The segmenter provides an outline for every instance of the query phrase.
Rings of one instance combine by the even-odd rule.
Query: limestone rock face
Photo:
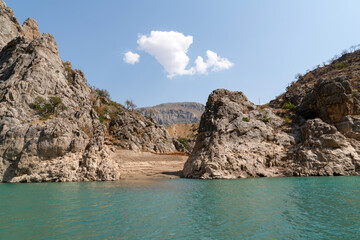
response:
[[[175,151],[178,142],[169,136],[167,131],[156,125],[148,129],[144,123],[149,121],[144,117],[136,118],[129,112],[118,104],[105,97],[101,97],[99,92],[87,85],[84,73],[79,70],[73,70],[70,62],[63,62],[60,58],[57,45],[52,35],[39,33],[36,21],[28,18],[21,28],[11,10],[0,0],[0,175],[0,182],[38,182],[61,181],[92,181],[115,180],[120,179],[119,166],[115,160],[109,157],[114,145],[106,140],[112,137],[109,133],[108,123],[114,119],[118,119],[112,127],[112,131],[117,134],[122,132],[129,133],[125,138],[119,137],[124,148],[132,148],[134,142],[139,149],[146,148],[155,152],[166,152]],[[106,119],[104,123],[104,110],[111,107],[114,109],[111,118],[106,111]],[[132,126],[119,124],[121,121],[133,124],[135,131],[128,131]],[[121,110],[125,113],[116,118],[116,113]],[[134,135],[141,132],[141,136]]]
[[[0,53],[0,174],[0,181],[22,182],[37,181],[68,181],[91,180],[112,180],[117,179],[116,172],[117,166],[114,162],[109,163],[105,157],[108,150],[104,143],[104,131],[98,119],[92,112],[92,103],[90,99],[95,91],[86,85],[84,77],[81,71],[75,71],[74,76],[82,80],[76,81],[70,86],[66,78],[66,72],[58,53],[58,48],[51,34],[41,34],[32,39],[20,36],[15,38],[4,47]],[[66,110],[53,114],[47,119],[43,119],[33,107],[38,97],[44,99],[59,98]],[[81,117],[76,117],[78,111],[82,111]],[[108,167],[112,171],[107,171]]]
[[[201,119],[199,133],[195,147],[184,167],[184,173],[185,177],[202,178],[235,178],[259,176],[308,176],[359,175],[360,171],[359,159],[360,153],[360,49],[352,52],[345,52],[338,58],[303,75],[299,74],[297,81],[292,83],[286,88],[286,92],[282,94],[265,106],[256,106],[248,102],[242,93],[223,90],[216,90],[209,97],[205,112]],[[258,116],[265,112],[267,116],[262,120]]]
[[[18,22],[18,21],[14,16],[13,11],[9,8],[6,5],[2,0],[0,0],[0,49],[3,47],[10,41],[15,37],[20,35],[22,31],[21,27]]]
[[[278,132],[274,130],[281,126],[284,120],[272,113],[268,108],[260,109],[248,100],[243,93],[220,89],[214,91],[209,97],[205,112],[202,117],[200,124],[198,136],[194,149],[184,167],[184,177],[201,178],[241,178],[261,176],[274,176],[283,175],[283,169],[276,167],[286,156],[285,148],[295,143],[294,137],[284,132]]]
[[[313,176],[356,175],[360,173],[359,142],[355,139],[359,137],[360,121],[356,117],[343,117],[352,111],[351,109],[331,108],[332,104],[342,104],[346,106],[346,102],[328,99],[331,93],[336,92],[335,96],[346,97],[346,89],[342,84],[338,85],[336,81],[334,84],[328,83],[331,89],[327,89],[319,82],[319,87],[314,90],[316,97],[323,96],[323,109],[319,109],[319,115],[330,121],[342,119],[338,125],[339,129],[335,126],[319,118],[305,120],[295,114],[293,123],[287,123],[287,119],[276,114],[279,110],[268,107],[257,106],[247,100],[244,94],[240,92],[233,92],[223,89],[215,90],[209,97],[204,114],[201,119],[198,135],[194,149],[184,166],[183,173],[185,177],[209,179],[224,178],[269,177],[278,176]],[[345,95],[339,95],[340,90]],[[311,102],[316,105],[316,100]],[[352,102],[348,101],[351,107]]]
[[[314,176],[352,175],[357,175],[360,171],[360,158],[359,153],[356,148],[360,145],[357,141],[352,141],[348,139],[336,129],[336,127],[326,123],[318,118],[314,119],[308,120],[303,128],[303,144],[298,147],[297,152],[297,162],[298,166],[294,168],[294,176]]]
[[[22,28],[24,36],[30,39],[33,39],[39,35],[38,23],[33,19],[31,18],[29,18],[23,23]]]
[[[332,79],[320,80],[315,84],[313,90],[306,96],[304,98],[299,107],[298,112],[302,115],[307,118],[319,117],[325,121],[335,123],[340,122],[343,116],[356,114],[360,113],[360,109],[358,109],[358,105],[359,101],[355,98],[353,98],[351,85],[349,80],[342,78]]]
[[[185,151],[184,147],[176,140],[172,137],[164,127],[157,124],[151,119],[145,117],[140,114],[135,112],[131,112],[123,111],[116,116],[110,123],[110,134],[117,139],[114,144],[122,148],[129,149],[136,151],[146,151],[162,153],[166,153],[178,151],[183,152]]]

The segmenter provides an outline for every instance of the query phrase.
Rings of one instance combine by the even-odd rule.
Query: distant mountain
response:
[[[203,104],[194,102],[183,102],[179,103],[166,103],[158,105],[152,107],[138,108],[137,111],[146,116],[152,117],[157,123],[162,125],[169,126],[173,124],[199,123],[201,116],[205,109],[205,107]]]

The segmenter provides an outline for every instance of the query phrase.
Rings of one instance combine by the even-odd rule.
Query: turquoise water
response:
[[[360,239],[360,177],[312,177],[310,178],[270,178],[235,180],[224,180],[208,181],[179,179],[175,180],[129,181],[89,183],[52,183],[30,184],[0,184],[0,239]]]

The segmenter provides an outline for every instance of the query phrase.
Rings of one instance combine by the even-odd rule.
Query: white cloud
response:
[[[201,56],[198,56],[196,60],[195,61],[195,69],[198,74],[206,74],[207,72],[207,68],[208,68],[207,64],[206,64]]]
[[[219,71],[228,69],[234,65],[233,63],[228,60],[229,59],[219,57],[215,52],[208,50],[207,49],[206,56],[207,54],[207,59],[206,64],[209,69],[210,67],[212,71]]]
[[[192,44],[193,40],[193,36],[185,36],[181,33],[172,31],[168,32],[160,31],[151,31],[150,36],[146,36],[144,35],[140,36],[137,42],[139,45],[140,49],[145,51],[156,58],[157,60],[164,68],[168,73],[170,78],[176,75],[181,75],[190,74],[190,71],[185,69],[189,62],[189,58],[187,55],[188,47]]]
[[[137,42],[140,49],[145,51],[156,58],[156,59],[164,68],[167,73],[169,78],[179,75],[207,74],[209,69],[212,71],[218,71],[228,69],[234,65],[228,59],[219,57],[215,52],[209,50],[206,52],[207,58],[206,63],[200,55],[196,58],[194,67],[187,68],[190,60],[187,54],[189,48],[193,41],[193,36],[186,36],[182,33],[173,31],[151,31],[150,36],[140,35]]]
[[[127,63],[130,64],[134,64],[138,62],[139,62],[140,56],[139,54],[131,52],[132,51],[129,51],[125,53],[124,56],[123,60]]]

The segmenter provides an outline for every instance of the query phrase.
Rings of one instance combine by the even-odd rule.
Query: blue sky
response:
[[[304,0],[300,1],[278,0],[269,1],[251,0],[226,0],[221,1],[201,0],[183,0],[179,1],[157,0],[105,0],[101,1],[91,0],[5,0],[6,4],[13,9],[20,24],[29,16],[38,21],[40,31],[52,33],[57,41],[62,59],[71,61],[74,67],[83,70],[89,83],[97,87],[108,89],[113,100],[123,103],[128,99],[140,107],[156,105],[165,102],[195,101],[205,104],[208,96],[213,89],[222,88],[244,92],[253,103],[265,103],[282,93],[297,73],[302,73],[316,65],[323,63],[352,45],[360,44],[360,32],[357,27],[360,22],[360,1]],[[138,39],[140,35],[150,36],[151,31],[174,31],[193,38],[193,42],[188,49],[187,55],[189,59],[188,69],[195,66],[195,60],[199,55],[206,61],[206,51],[211,50],[235,65],[226,69],[214,72],[209,70],[207,74],[177,75],[168,79],[169,74],[155,58],[146,51],[139,49]],[[124,53],[130,51],[140,55],[140,61],[135,64],[128,64],[123,61]]]

